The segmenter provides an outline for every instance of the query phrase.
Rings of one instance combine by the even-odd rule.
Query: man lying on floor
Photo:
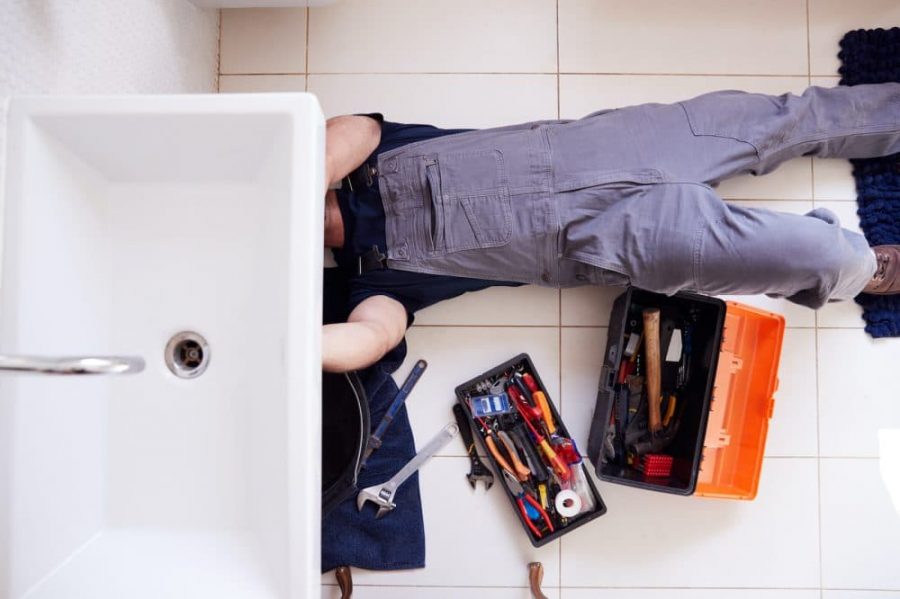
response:
[[[834,213],[820,208],[804,216],[727,205],[712,188],[722,180],[743,174],[763,175],[798,156],[869,158],[900,153],[900,82],[827,89],[812,87],[801,95],[770,96],[733,91],[715,92],[672,105],[650,104],[598,112],[575,121],[545,121],[485,130],[444,130],[424,125],[384,123],[381,115],[338,117],[327,122],[327,181],[343,185],[326,196],[325,239],[339,266],[351,274],[352,311],[347,322],[323,327],[323,369],[344,372],[372,364],[401,341],[415,311],[463,293],[497,285],[537,284],[545,286],[630,285],[665,294],[686,290],[707,294],[765,294],[815,308],[864,293],[900,294],[900,246],[870,247],[862,235],[842,229]]]

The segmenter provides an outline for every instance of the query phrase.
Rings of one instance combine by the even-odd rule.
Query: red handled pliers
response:
[[[551,533],[555,531],[551,519],[538,501],[528,493],[524,489],[517,479],[504,469],[503,473],[508,489],[515,495],[517,504],[524,521],[537,538],[542,538],[543,534],[535,523],[542,520]]]

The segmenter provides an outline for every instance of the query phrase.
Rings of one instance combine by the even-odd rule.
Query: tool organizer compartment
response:
[[[586,461],[571,438],[528,355],[520,354],[512,359],[457,387],[455,393],[474,431],[530,541],[536,547],[546,544],[604,514],[607,509],[589,475]]]
[[[615,301],[587,451],[601,480],[669,493],[749,499],[755,497],[772,405],[784,328],[784,317],[732,302],[686,293],[668,296],[630,288]]]

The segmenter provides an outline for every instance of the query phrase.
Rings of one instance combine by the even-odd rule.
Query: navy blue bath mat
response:
[[[900,244],[900,154],[882,158],[851,160],[858,196],[858,211],[862,230],[871,245]],[[840,42],[841,50],[838,55],[842,62],[839,72],[841,76],[840,85],[892,82],[900,82],[900,26],[889,29],[859,30],[848,32]],[[862,294],[855,299],[862,307],[867,332],[873,337],[900,337],[900,296],[878,296]]]

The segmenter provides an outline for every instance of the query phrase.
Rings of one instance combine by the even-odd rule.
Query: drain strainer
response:
[[[165,351],[165,362],[172,373],[181,378],[193,378],[202,374],[208,366],[210,358],[210,350],[207,341],[196,332],[184,331],[173,336],[167,344]]]

